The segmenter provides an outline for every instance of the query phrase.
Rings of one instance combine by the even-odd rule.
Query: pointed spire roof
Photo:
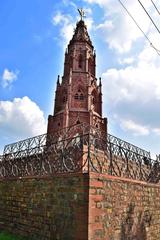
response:
[[[92,46],[92,42],[90,38],[88,33],[87,28],[84,21],[83,20],[79,20],[81,21],[77,22],[76,28],[74,32],[74,34],[71,41],[70,40],[70,44],[73,44],[75,42],[87,42],[90,46],[94,47]]]

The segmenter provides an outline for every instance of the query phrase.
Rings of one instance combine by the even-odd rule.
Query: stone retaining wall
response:
[[[5,231],[26,237],[29,240],[160,240],[160,186],[155,184],[150,184],[143,182],[122,178],[115,177],[104,174],[93,173],[87,174],[80,174],[63,174],[52,177],[13,179],[0,180],[0,230]]]
[[[63,239],[68,240],[82,240],[87,239],[88,235],[88,174],[77,174],[75,175],[63,175],[50,178],[41,178],[11,179],[0,181],[0,230],[5,231],[19,235],[26,236],[28,240],[34,239],[35,240],[59,240]]]
[[[89,232],[90,240],[150,240],[160,240],[160,186],[153,184],[148,184],[144,182],[137,181],[109,176],[102,174],[91,174],[90,177],[89,202]]]

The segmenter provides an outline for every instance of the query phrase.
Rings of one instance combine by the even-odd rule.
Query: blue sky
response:
[[[55,85],[58,74],[63,75],[64,50],[69,40],[72,36],[76,22],[79,18],[77,8],[82,6],[86,11],[86,23],[97,54],[97,77],[102,77],[103,89],[103,108],[104,116],[108,116],[109,126],[109,132],[134,144],[149,150],[155,154],[160,152],[159,144],[160,140],[160,112],[159,108],[160,104],[160,57],[152,47],[151,48],[145,38],[125,12],[117,0],[77,0],[73,1],[63,0],[59,1],[51,0],[1,0],[0,5],[0,114],[0,152],[2,152],[4,145],[15,141],[46,132],[46,128],[47,116],[53,112],[53,108]],[[123,2],[152,42],[156,48],[160,48],[160,37],[136,0],[123,0]],[[145,6],[155,20],[156,24],[160,27],[160,19],[150,1],[142,0]],[[160,3],[155,1],[160,10]]]

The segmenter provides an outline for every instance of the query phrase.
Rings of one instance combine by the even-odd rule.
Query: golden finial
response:
[[[81,19],[82,20],[83,20],[85,16],[85,12],[83,8],[78,8],[78,11],[80,15]]]

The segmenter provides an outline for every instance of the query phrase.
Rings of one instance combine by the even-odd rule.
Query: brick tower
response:
[[[55,96],[54,115],[49,115],[48,122],[48,128],[47,132],[52,134],[63,128],[66,128],[76,124],[84,123],[97,128],[102,131],[106,133],[107,131],[107,119],[102,117],[102,89],[101,78],[99,79],[99,83],[97,83],[96,72],[96,54],[88,33],[87,28],[83,20],[83,16],[81,14],[81,20],[77,24],[72,38],[68,45],[65,53],[64,68],[64,73],[61,81],[58,75],[56,91]]]

